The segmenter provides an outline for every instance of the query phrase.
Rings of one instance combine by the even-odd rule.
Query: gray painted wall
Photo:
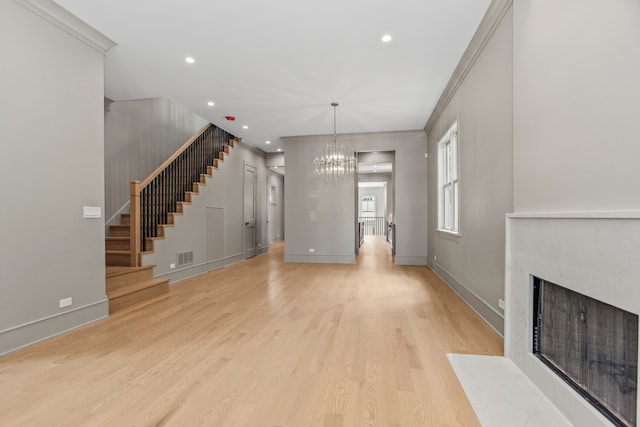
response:
[[[5,202],[0,223],[0,269],[2,273],[0,288],[0,354],[5,353],[106,316],[109,311],[105,293],[104,232],[103,219],[83,219],[83,206],[103,206],[104,196],[103,54],[12,1],[1,1],[0,6],[0,51],[4,55],[0,85],[0,138],[3,142],[3,154],[0,158],[0,188]],[[73,305],[59,309],[59,299],[72,297]]]
[[[285,190],[287,197],[285,208],[285,232],[287,237],[285,245],[285,262],[312,262],[355,263],[355,203],[357,191],[353,178],[337,185],[324,183],[313,175],[313,153],[331,140],[331,136],[284,137],[286,171]],[[425,132],[421,131],[339,135],[340,142],[350,145],[354,151],[395,151],[395,221],[397,225],[397,239],[396,264],[426,265],[427,252],[427,162],[424,156],[427,148]],[[314,249],[314,253],[309,252],[310,247]]]
[[[638,193],[640,148],[638,137],[640,133],[640,83],[640,2],[631,0],[605,2],[594,0],[570,0],[559,2],[551,0],[528,0],[514,3],[514,208],[516,212],[545,212],[621,210],[636,210],[640,208]]]
[[[504,299],[504,268],[505,214],[513,210],[512,109],[512,33],[513,13],[509,10],[459,86],[433,128],[429,132],[429,261],[429,265],[499,332],[503,331],[503,310],[498,307],[498,299]],[[455,237],[437,231],[437,144],[443,135],[457,119],[458,123],[460,202],[460,237]]]
[[[165,238],[155,242],[155,252],[143,256],[143,265],[155,264],[154,275],[168,277],[173,282],[233,263],[244,259],[244,238],[243,193],[244,163],[255,166],[257,171],[257,216],[256,233],[259,254],[268,250],[267,225],[267,195],[266,188],[267,170],[264,164],[264,152],[239,142],[231,151],[231,155],[225,157],[225,161],[220,163],[219,168],[212,177],[207,179],[207,186],[200,186],[200,194],[192,199],[192,205],[186,205],[182,216],[176,217],[175,226],[167,228]],[[177,252],[194,251],[194,265],[171,269],[170,264],[177,263]]]
[[[284,176],[270,171],[267,176],[267,192],[270,186],[275,186],[276,190],[276,201],[275,205],[271,204],[268,205],[268,229],[267,236],[269,244],[281,241],[285,239],[284,230],[284,205],[285,201],[284,196]]]
[[[266,153],[265,162],[266,167],[270,168],[273,167],[283,168],[285,166],[284,161],[284,153],[280,152],[276,152],[278,153]]]
[[[117,101],[110,104],[109,111],[105,111],[105,215],[106,223],[120,223],[119,215],[113,218],[130,200],[130,183],[133,179],[142,181],[189,139],[209,122],[166,97],[148,99]],[[128,206],[123,211],[128,213]]]

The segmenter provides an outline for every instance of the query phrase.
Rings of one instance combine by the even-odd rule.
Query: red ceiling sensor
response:
[[[235,116],[225,116],[226,120],[231,121],[235,121],[236,117],[235,119]]]

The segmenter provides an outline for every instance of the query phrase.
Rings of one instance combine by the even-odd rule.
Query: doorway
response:
[[[358,169],[356,195],[356,254],[358,254],[360,246],[365,244],[367,240],[379,240],[388,241],[391,253],[393,253],[393,241],[388,239],[394,235],[390,232],[394,227],[395,193],[394,169],[395,157],[395,152],[390,151],[386,152],[358,152]]]
[[[244,166],[244,206],[243,210],[244,214],[244,246],[245,258],[253,258],[256,254],[256,184],[257,182],[256,167],[245,163]]]
[[[267,213],[267,237],[269,245],[273,243],[279,242],[284,240],[284,205],[285,201],[284,196],[284,168],[280,167],[276,167],[267,173],[267,196],[268,200]]]

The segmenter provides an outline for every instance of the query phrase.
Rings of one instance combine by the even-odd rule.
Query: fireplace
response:
[[[602,427],[636,425],[638,410],[637,392],[638,338],[638,315],[640,311],[640,289],[638,269],[640,257],[640,212],[596,212],[592,213],[540,213],[508,215],[506,232],[505,311],[505,354],[562,413],[575,426]],[[553,291],[545,297],[544,289]]]
[[[546,365],[613,423],[618,426],[636,426],[638,331],[638,316],[540,278],[533,277],[533,353]]]

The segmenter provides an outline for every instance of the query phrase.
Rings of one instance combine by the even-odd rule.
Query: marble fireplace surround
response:
[[[532,316],[533,275],[636,314],[640,313],[640,212],[595,212],[590,213],[544,213],[507,215],[506,228],[505,353],[560,411],[576,426],[611,426],[612,424],[532,354]]]

